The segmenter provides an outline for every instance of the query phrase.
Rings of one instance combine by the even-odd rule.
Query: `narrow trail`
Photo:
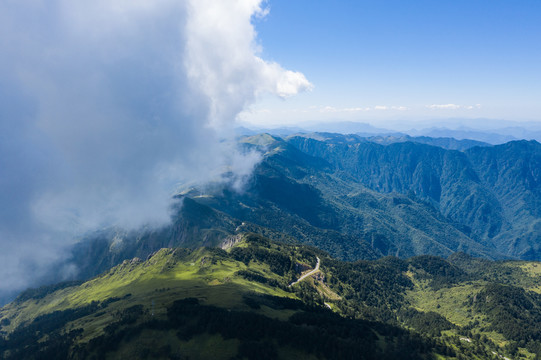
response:
[[[314,269],[302,276],[297,280],[296,281],[291,283],[289,286],[290,287],[301,281],[307,277],[311,276],[319,270],[320,262],[319,256],[318,258],[316,255],[317,261],[317,263]]]

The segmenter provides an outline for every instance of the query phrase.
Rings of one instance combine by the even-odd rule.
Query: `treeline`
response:
[[[65,329],[69,322],[92,314],[98,316],[108,304],[122,299],[113,298],[101,303],[94,302],[85,307],[56,312],[38,317],[30,323],[19,326],[8,336],[0,337],[0,359],[101,359],[120,350],[121,344],[131,344],[144,330],[172,332],[183,342],[200,335],[219,335],[224,339],[238,339],[237,359],[276,358],[285,348],[327,359],[363,359],[430,358],[431,352],[458,358],[493,358],[492,350],[515,356],[522,347],[541,357],[541,295],[513,286],[494,283],[488,284],[479,292],[473,292],[461,306],[469,312],[484,315],[464,327],[455,326],[437,312],[420,312],[406,302],[405,292],[414,288],[411,278],[421,280],[435,290],[465,282],[488,278],[492,270],[509,268],[502,263],[491,263],[477,258],[469,262],[467,255],[457,254],[446,260],[432,256],[419,256],[405,260],[389,256],[375,261],[344,262],[330,258],[326,253],[314,248],[276,243],[256,234],[247,234],[244,243],[227,252],[218,248],[199,250],[177,249],[168,253],[173,255],[163,269],[173,268],[177,261],[192,260],[195,251],[203,270],[224,260],[236,260],[248,265],[254,262],[267,265],[271,272],[260,266],[239,270],[234,274],[249,281],[277,287],[295,294],[300,300],[247,293],[242,297],[248,311],[235,311],[201,304],[197,299],[177,300],[168,308],[166,317],[151,317],[147,308],[136,305],[109,313],[114,320],[105,325],[103,334],[83,344],[79,343],[83,329]],[[186,354],[176,350],[175,344],[165,342],[156,348],[144,349],[142,357],[184,359]],[[321,260],[322,275],[315,281],[305,280],[289,288],[289,283],[298,277],[301,268],[315,267],[318,256]],[[286,321],[268,318],[258,312],[263,306],[276,310],[289,310],[296,313]],[[480,334],[492,331],[502,334],[510,342],[502,349]],[[52,291],[50,287],[27,292],[23,298],[36,299]],[[512,269],[500,276],[514,276],[522,270]],[[339,296],[340,300],[324,292],[327,286]],[[451,336],[447,330],[466,336],[469,340]],[[334,312],[327,310],[325,302],[331,302]],[[59,284],[58,289],[70,284]]]
[[[328,310],[318,307],[311,307],[298,300],[269,296],[252,295],[245,299],[254,307],[267,306],[276,309],[289,309],[298,311],[286,321],[282,321],[251,312],[230,310],[200,304],[198,299],[190,298],[176,301],[169,307],[165,318],[150,318],[146,309],[138,305],[114,313],[115,321],[107,326],[103,335],[94,338],[87,343],[78,344],[77,339],[84,329],[76,329],[69,332],[60,331],[67,322],[96,312],[105,305],[98,303],[64,312],[56,312],[36,319],[32,325],[24,327],[26,334],[18,341],[18,335],[13,333],[9,340],[1,339],[2,359],[99,359],[114,356],[122,344],[135,344],[142,331],[174,332],[180,341],[187,341],[197,336],[207,334],[219,334],[224,340],[235,339],[239,341],[235,359],[275,359],[285,349],[294,349],[296,353],[310,354],[323,359],[430,359],[433,352],[445,354],[450,351],[441,343],[429,340],[408,331],[393,326],[361,320],[346,319]],[[157,347],[142,349],[138,356],[142,358],[158,358],[185,359],[182,348],[174,347],[164,339]],[[47,331],[47,340],[43,340],[43,331]]]
[[[470,298],[470,303],[476,311],[485,314],[490,322],[490,326],[486,330],[499,332],[506,338],[511,341],[507,349],[510,354],[516,353],[518,347],[525,348],[536,354],[541,355],[541,332],[539,326],[541,322],[541,295],[533,292],[528,292],[523,289],[517,287],[492,283],[493,284],[489,284],[474,297]]]
[[[353,263],[339,261],[331,259],[324,259],[322,265],[328,273],[328,281],[332,288],[335,288],[347,300],[351,300],[352,304],[364,305],[375,308],[379,308],[391,310],[395,310],[402,306],[403,302],[403,294],[406,289],[412,288],[413,284],[403,273],[407,268],[407,264],[401,260],[394,258],[386,258],[376,261],[360,261]]]
[[[230,254],[233,259],[240,261],[248,265],[250,261],[256,261],[268,264],[272,272],[273,272],[280,276],[283,276],[287,273],[294,270],[294,265],[289,256],[280,252],[256,247],[236,247],[231,250]]]
[[[296,278],[297,270],[296,265],[299,263],[305,263],[314,268],[317,262],[317,253],[328,255],[316,249],[304,246],[299,248],[291,245],[281,244],[272,242],[258,234],[247,234],[244,239],[248,247],[235,247],[231,249],[228,256],[234,260],[242,262],[248,266],[251,260],[253,261],[267,264],[272,272],[286,279],[288,283]],[[249,276],[251,275],[243,274]]]
[[[431,351],[445,349],[443,345],[434,343],[402,329],[379,323],[346,319],[324,309],[318,308],[307,309],[306,305],[296,300],[269,297],[253,297],[249,298],[252,303],[269,305],[274,308],[284,308],[305,309],[291,316],[288,321],[281,321],[251,312],[233,311],[212,306],[201,305],[197,299],[191,298],[176,301],[167,309],[167,319],[162,321],[149,321],[132,328],[119,328],[115,333],[95,339],[89,345],[89,350],[99,357],[114,353],[122,341],[132,341],[143,329],[151,329],[163,331],[174,331],[180,340],[187,341],[199,335],[208,334],[219,334],[225,340],[235,339],[239,340],[236,359],[276,359],[282,348],[289,348],[325,359],[405,359],[415,359],[430,358]],[[182,349],[175,351],[165,345],[160,348],[164,355],[170,358],[184,359]],[[385,344],[380,346],[381,342],[376,333],[384,337]]]
[[[69,356],[69,350],[75,338],[82,333],[83,329],[76,329],[66,333],[62,332],[63,327],[69,322],[94,313],[107,306],[107,303],[94,302],[84,307],[54,312],[36,317],[30,324],[17,327],[8,337],[0,337],[0,358],[8,360],[11,359],[23,360],[30,359],[67,359]]]
[[[65,281],[67,282],[62,282],[52,285],[48,285],[37,288],[31,288],[24,291],[15,299],[15,302],[20,303],[31,299],[38,300],[42,299],[47,295],[56,291],[70,287],[77,286],[81,285],[84,281]]]
[[[283,288],[283,284],[280,284],[276,279],[272,279],[264,276],[254,271],[250,270],[239,270],[234,274],[240,276],[250,281],[258,282],[263,284],[267,284],[274,287],[278,287],[282,286]]]
[[[467,273],[458,267],[439,257],[427,255],[413,257],[407,260],[407,263],[417,270],[416,276],[422,279],[430,279],[430,286],[436,290],[445,287],[465,281],[471,278]]]
[[[7,336],[0,336],[0,359],[12,359],[16,360],[37,359],[68,359],[71,353],[70,348],[73,344],[76,338],[82,334],[83,330],[82,328],[73,329],[66,332],[64,329],[65,325],[72,321],[76,320],[89,315],[98,314],[104,310],[110,304],[128,298],[132,294],[127,294],[123,298],[113,297],[101,302],[93,301],[89,304],[85,306],[61,311],[56,311],[36,317],[33,321],[28,324],[23,324],[19,326]]]
[[[403,323],[419,332],[433,337],[437,337],[441,336],[441,331],[457,328],[456,326],[449,322],[446,318],[435,312],[420,312],[412,308],[405,308],[398,311],[398,316]]]

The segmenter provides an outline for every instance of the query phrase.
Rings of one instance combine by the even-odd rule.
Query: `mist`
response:
[[[233,141],[233,128],[238,115],[265,92],[287,97],[312,87],[302,73],[285,70],[280,65],[260,59],[261,48],[253,25],[268,13],[261,0],[194,0],[176,1],[110,0],[82,1],[52,0],[8,1],[0,2],[0,177],[0,263],[0,294],[32,286],[32,279],[52,263],[61,259],[80,234],[113,224],[131,230],[147,224],[158,226],[169,222],[171,197],[179,183],[214,181],[225,168],[233,172],[233,186],[239,189],[259,159],[257,154],[243,154],[237,151]]]

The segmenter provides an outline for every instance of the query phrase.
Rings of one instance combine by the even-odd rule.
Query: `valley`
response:
[[[0,360],[541,360],[541,46],[541,1],[436,1],[179,0],[7,1],[0,3]]]
[[[541,265],[539,259],[540,144],[533,142],[518,142],[495,146],[475,146],[458,151],[410,141],[382,145],[353,135],[315,134],[281,138],[263,134],[240,139],[244,151],[259,151],[264,157],[240,191],[222,181],[201,186],[185,185],[176,192],[171,225],[128,232],[118,228],[106,228],[83,237],[73,248],[70,257],[61,266],[76,265],[79,273],[74,280],[27,290],[0,310],[0,357],[8,359],[103,359],[130,358],[197,359],[260,359],[263,350],[271,358],[343,359],[356,358],[360,352],[365,359],[492,359],[501,356],[511,359],[539,359],[541,343],[537,324],[541,321]]]
[[[137,258],[127,261],[89,281],[25,291],[13,302],[0,310],[2,359],[63,358],[73,359],[135,357],[198,359],[260,358],[262,349],[267,349],[269,358],[289,358],[293,356],[317,359],[354,358],[361,350],[364,359],[408,358],[415,359],[491,359],[492,352],[514,358],[534,359],[541,347],[537,325],[541,318],[541,271],[537,262],[493,261],[472,258],[459,252],[447,260],[432,256],[419,256],[404,260],[392,256],[370,261],[342,262],[315,248],[273,242],[259,235],[247,233],[226,251],[219,248],[162,249],[143,261]]]
[[[456,252],[464,252],[481,258],[541,260],[541,145],[536,142],[519,141],[491,147],[472,147],[463,152],[414,142],[394,143],[384,146],[353,135],[325,134],[294,136],[283,139],[263,134],[240,139],[245,151],[260,151],[264,158],[239,192],[220,181],[197,187],[189,185],[179,189],[171,226],[147,231],[127,232],[120,229],[106,229],[82,239],[72,252],[72,262],[77,265],[82,277],[93,276],[126,259],[145,256],[163,247],[188,246],[215,246],[240,232],[252,231],[281,242],[292,243],[297,242],[318,247],[343,260],[374,259],[389,255],[403,258],[427,254],[446,257]],[[112,246],[112,238],[121,239]]]

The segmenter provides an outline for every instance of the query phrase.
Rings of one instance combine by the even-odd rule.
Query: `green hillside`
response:
[[[218,210],[240,220],[252,223],[287,234],[301,242],[316,246],[340,258],[348,260],[369,259],[390,255],[404,257],[425,254],[447,256],[456,251],[462,251],[489,258],[501,258],[506,255],[498,252],[494,245],[468,235],[469,230],[440,212],[428,199],[417,196],[414,191],[407,190],[390,192],[383,189],[372,189],[356,175],[355,169],[365,172],[365,164],[357,158],[345,159],[351,145],[346,138],[345,144],[307,139],[322,147],[320,152],[304,148],[295,142],[296,137],[286,141],[276,138],[270,143],[267,136],[265,159],[257,168],[246,190],[240,194],[228,190],[207,191],[203,197],[196,191],[186,194],[198,202]],[[418,152],[423,154],[424,148],[439,149],[425,145],[407,143],[408,146],[419,147]],[[376,144],[364,142],[353,144],[380,148],[387,148]],[[399,171],[389,164],[386,171],[396,171],[396,177],[400,176]],[[370,161],[373,155],[365,154],[363,162]],[[332,163],[333,159],[349,163],[336,165]],[[256,142],[257,136],[245,141]],[[419,185],[429,188],[431,184]]]
[[[2,338],[0,342],[0,353],[4,359],[67,358],[79,359],[154,358],[204,359],[261,358],[263,349],[268,358],[352,358],[362,351],[364,359],[394,358],[399,352],[407,349],[412,358],[428,358],[434,350],[421,337],[391,325],[344,318],[327,309],[317,290],[324,289],[328,300],[339,301],[340,297],[325,285],[312,287],[308,281],[289,287],[290,283],[298,277],[300,271],[315,267],[319,250],[276,244],[256,235],[247,235],[227,251],[218,248],[184,249],[161,249],[144,262],[134,258],[83,284],[72,283],[27,291],[0,311]]]
[[[116,359],[121,358],[232,359],[288,358],[327,359],[444,359],[494,359],[498,355],[533,359],[541,350],[541,340],[537,326],[541,317],[541,264],[534,262],[496,262],[472,258],[462,253],[454,254],[448,261],[435,256],[419,256],[404,260],[394,257],[353,262],[340,261],[315,248],[274,242],[255,234],[242,234],[222,248],[162,249],[144,261],[137,258],[127,261],[86,282],[60,284],[26,291],[13,302],[0,309],[0,357],[7,359]],[[319,269],[295,285],[289,286],[292,282],[315,269],[319,259]]]
[[[342,260],[375,259],[384,256],[408,257],[427,254],[446,257],[455,252],[462,252],[489,259],[512,259],[539,260],[541,181],[541,146],[535,142],[514,142],[497,146],[472,147],[459,151],[413,142],[391,142],[385,146],[354,135],[318,134],[295,136],[285,139],[262,134],[241,139],[239,143],[249,151],[260,151],[264,157],[240,192],[221,182],[201,187],[185,187],[179,191],[171,225],[158,229],[145,229],[129,232],[114,228],[88,235],[74,247],[68,263],[74,264],[79,271],[78,278],[90,278],[125,260],[135,257],[143,258],[163,247],[187,247],[214,246],[243,232],[254,232],[274,240],[289,243],[302,243],[315,246]]]
[[[517,142],[496,146],[465,146],[463,152],[419,143],[389,140],[385,146],[353,136],[314,134],[283,139],[264,134],[240,139],[246,151],[259,150],[264,156],[240,192],[223,182],[178,190],[171,225],[128,232],[114,227],[90,234],[76,244],[66,264],[78,269],[77,280],[26,291],[0,310],[0,359],[115,359],[119,358],[226,359],[293,358],[322,359],[394,359],[398,358],[425,359],[538,359],[541,355],[541,264],[530,260],[539,260],[540,157],[538,142]],[[289,285],[311,270],[315,272],[293,286]]]
[[[279,242],[308,244],[319,248],[342,260],[375,259],[384,256],[408,257],[427,254],[446,257],[458,251],[489,259],[521,258],[527,260],[539,260],[541,182],[539,177],[540,145],[535,142],[515,142],[498,146],[472,147],[463,152],[412,142],[398,142],[383,146],[358,137],[333,134],[314,134],[283,139],[263,134],[241,139],[240,143],[249,151],[262,151],[263,159],[240,192],[221,182],[200,188],[186,187],[179,190],[171,224],[159,229],[143,229],[129,232],[114,228],[88,235],[72,249],[72,257],[66,261],[78,269],[78,278],[85,279],[96,275],[125,260],[135,257],[145,258],[151,253],[163,247],[185,247],[214,246],[243,232],[254,232]]]

